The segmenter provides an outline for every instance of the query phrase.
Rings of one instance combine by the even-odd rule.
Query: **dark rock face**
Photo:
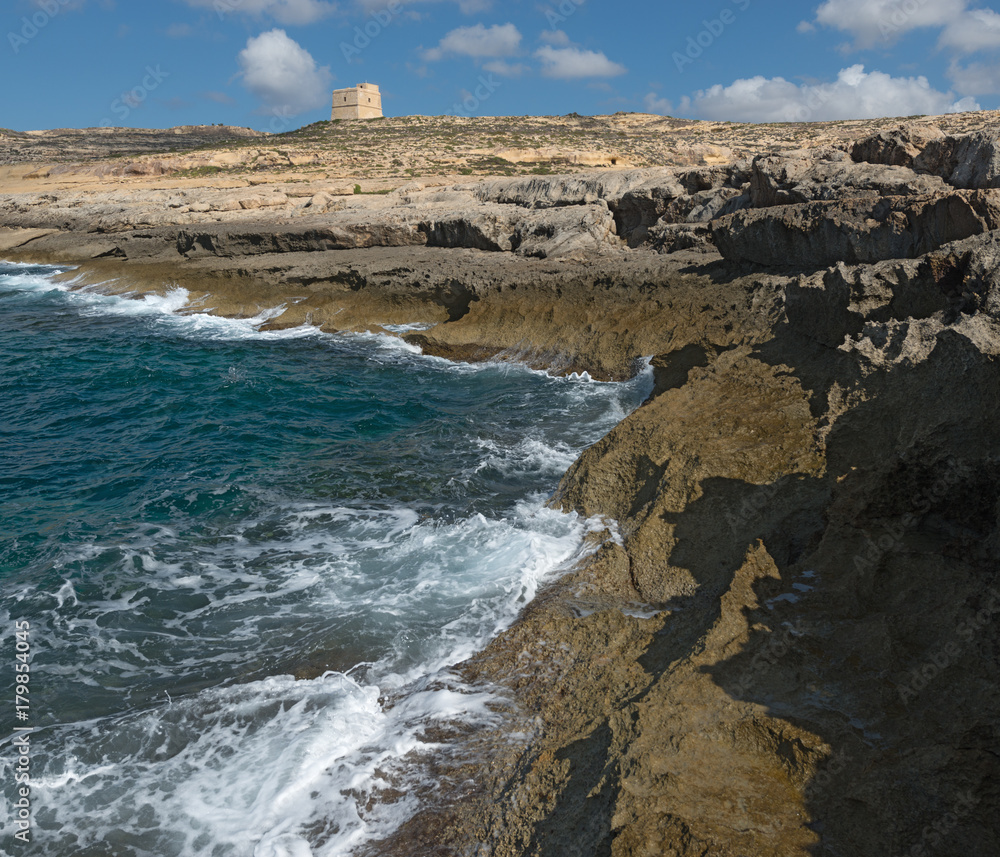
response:
[[[915,162],[915,168],[940,175],[956,188],[1000,188],[1000,141],[995,133],[979,133],[962,137],[950,137],[930,142]]]
[[[855,263],[917,257],[948,243],[997,228],[1000,224],[1000,200],[987,192],[954,192],[938,196],[855,198],[747,210],[716,219],[712,225],[713,241],[725,258],[764,265],[814,269],[842,262]]]
[[[953,187],[963,189],[980,189],[1000,187],[1000,136],[994,131],[982,132],[961,136],[948,136],[928,130],[922,133],[904,127],[896,131],[881,133],[857,142],[850,148],[853,161],[907,167],[918,173],[940,177]]]
[[[851,158],[856,162],[898,166],[913,169],[915,161],[931,141],[937,141],[945,136],[941,130],[933,126],[925,126],[905,125],[893,130],[880,132],[853,143],[849,150]]]

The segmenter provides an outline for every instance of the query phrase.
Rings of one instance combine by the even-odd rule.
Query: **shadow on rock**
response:
[[[779,595],[771,578],[754,583],[758,603],[744,611],[751,634],[740,652],[706,670],[733,699],[762,706],[769,715],[823,738],[825,756],[802,787],[809,825],[821,838],[809,851],[817,855],[910,854],[957,855],[1000,853],[997,734],[1000,717],[1000,431],[1000,379],[995,358],[984,355],[968,335],[944,329],[918,348],[861,361],[871,373],[865,380],[865,400],[836,417],[826,441],[831,497],[821,515],[808,515],[814,535],[791,551],[779,532],[760,534],[783,580]]]

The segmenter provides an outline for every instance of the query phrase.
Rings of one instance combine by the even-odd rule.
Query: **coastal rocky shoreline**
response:
[[[806,146],[747,146],[748,126],[675,164],[502,177],[447,176],[403,182],[385,193],[358,193],[349,177],[291,184],[274,179],[169,182],[155,169],[101,173],[91,161],[35,171],[0,189],[0,257],[76,266],[66,278],[131,294],[184,286],[194,310],[249,318],[271,308],[270,328],[311,324],[333,331],[420,325],[401,335],[427,352],[458,360],[512,359],[556,373],[586,372],[599,381],[629,378],[651,357],[655,390],[646,402],[570,467],[551,504],[608,521],[588,560],[545,588],[510,629],[457,669],[466,680],[498,689],[501,725],[471,734],[431,734],[438,792],[426,796],[424,810],[370,854],[587,855],[963,855],[1000,853],[1000,561],[1000,131],[992,114],[968,114],[959,133],[933,118],[821,136]]]

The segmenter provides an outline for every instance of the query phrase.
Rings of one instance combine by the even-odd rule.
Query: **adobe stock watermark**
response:
[[[463,101],[452,106],[452,113],[461,118],[470,118],[477,113],[484,102],[488,101],[501,86],[501,81],[495,79],[494,75],[490,74],[486,76],[479,76],[478,85],[474,91],[466,94]]]
[[[789,109],[786,114],[786,121],[793,122],[806,122],[811,120],[820,109],[824,105],[832,98],[832,91],[828,88],[812,87],[804,103]]]
[[[734,509],[727,509],[725,515],[727,523],[733,532],[738,532],[761,517],[765,508],[779,493],[779,487],[777,482],[758,486],[751,496],[746,497],[740,505]]]
[[[404,9],[400,0],[390,0],[387,6],[380,10],[372,11],[369,15],[370,20],[366,21],[363,28],[359,26],[354,26],[354,40],[349,43],[342,40],[340,47],[345,60],[350,63],[353,57],[359,56],[381,33],[397,19]]]
[[[142,106],[151,93],[157,89],[171,73],[163,71],[158,64],[156,67],[146,66],[146,73],[139,85],[123,93],[111,103],[110,109],[118,118],[122,122],[126,121],[132,112]],[[111,118],[104,118],[101,123],[101,127],[112,127],[116,124]]]
[[[288,105],[271,108],[269,112],[272,117],[268,125],[267,130],[273,134],[280,134],[289,130],[292,125],[292,119],[295,114]]]
[[[559,25],[566,22],[587,0],[563,0],[556,9],[548,8],[544,11],[550,27],[555,28]]]
[[[992,597],[990,604],[959,624],[954,631],[954,638],[928,655],[923,663],[908,672],[904,680],[896,685],[902,702],[907,705],[914,699],[948,668],[960,662],[963,652],[959,639],[966,644],[971,644],[977,635],[1000,614],[1000,591],[992,587],[988,592]]]
[[[935,819],[933,823],[925,826],[921,832],[921,839],[907,850],[895,853],[896,857],[929,857],[959,825],[963,820],[972,814],[979,802],[973,792],[957,793],[950,811]]]
[[[943,500],[949,489],[960,482],[964,474],[955,459],[950,459],[946,462],[948,470],[929,487],[913,497],[914,511],[906,514],[895,527],[887,527],[877,540],[866,534],[867,546],[854,556],[854,566],[857,571],[866,572],[872,570],[883,556],[897,547],[906,533],[918,520],[918,516],[924,514],[930,510],[935,502]]]
[[[806,626],[799,620],[787,626],[781,634],[775,633],[771,634],[766,643],[754,655],[748,667],[741,673],[740,678],[736,685],[736,689],[743,695],[771,669],[777,666],[779,662],[795,648],[797,638],[801,637],[806,631]]]
[[[30,724],[32,679],[31,664],[31,626],[28,620],[20,620],[15,623],[15,658],[14,667],[15,681],[14,708],[16,721],[19,725],[15,727],[13,742],[15,773],[14,781],[16,801],[13,805],[12,819],[14,829],[14,838],[23,843],[30,843],[32,822],[31,737],[34,730]]]
[[[216,12],[220,20],[224,19],[228,15],[239,11],[243,4],[244,0],[216,0],[213,4],[213,8]]]
[[[41,0],[38,4],[39,10],[30,17],[24,15],[21,20],[22,27],[19,32],[9,31],[8,36],[8,41],[14,53],[18,54],[20,50],[39,34],[62,10],[71,0]]]
[[[738,18],[738,13],[744,13],[750,7],[752,0],[732,0],[732,4],[737,9],[726,8],[721,11],[717,17],[702,20],[703,28],[696,35],[688,36],[684,51],[673,51],[672,58],[679,73],[683,73],[686,66],[691,65],[703,55],[705,51],[711,47]]]

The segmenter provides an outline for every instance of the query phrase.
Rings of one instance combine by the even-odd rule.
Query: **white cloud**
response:
[[[575,47],[558,48],[550,46],[543,46],[534,55],[543,62],[542,73],[548,77],[563,79],[573,79],[589,77],[614,77],[628,72],[625,67],[608,59],[604,53],[590,51]]]
[[[948,77],[957,92],[963,95],[987,95],[1000,93],[1000,64],[974,63],[963,66],[956,62],[952,62],[947,72]]]
[[[571,43],[569,36],[562,30],[554,30],[552,31],[546,30],[541,32],[541,39],[549,44],[557,46],[569,46]]]
[[[659,96],[654,92],[649,92],[644,98],[644,105],[649,113],[669,115],[673,112],[673,104],[668,100]]]
[[[503,60],[495,60],[482,65],[485,71],[508,77],[518,77],[528,71],[528,67],[521,63],[511,64]]]
[[[295,115],[326,104],[330,97],[332,78],[328,67],[319,68],[311,55],[281,29],[275,29],[250,38],[238,57],[242,72],[243,85],[267,107],[279,109],[288,114]]]
[[[800,21],[796,28],[797,32],[804,34],[808,33],[812,33],[816,31],[816,27],[812,23],[802,20],[804,21]]]
[[[327,0],[184,0],[192,7],[209,9],[223,16],[230,14],[240,14],[258,18],[268,16],[283,25],[301,25],[310,24],[330,15],[337,10],[336,4]]]
[[[60,0],[57,7],[61,10],[72,10],[82,8],[85,4],[87,0]],[[44,0],[32,0],[33,4],[47,12],[48,3]],[[104,2],[103,6],[107,8],[108,4]]]
[[[812,85],[799,85],[779,77],[767,79],[761,76],[737,80],[729,86],[716,85],[685,100],[681,107],[707,119],[760,122],[775,121],[814,121],[904,116],[922,114],[930,115],[981,109],[971,97],[956,101],[953,93],[934,90],[925,77],[894,77],[878,71],[866,73],[862,64],[841,70],[835,82]]]
[[[493,4],[492,0],[455,0],[461,12],[467,15],[478,14],[488,11],[492,8]],[[356,0],[356,5],[362,12],[367,13],[387,8],[387,0]],[[402,5],[415,5],[421,2],[439,2],[439,0],[399,0]]]
[[[1000,15],[988,9],[970,11],[950,22],[941,35],[939,42],[942,46],[951,48],[959,53],[972,53],[983,50],[994,50],[1000,47]]]
[[[871,47],[881,42],[891,42],[909,30],[927,27],[944,27],[965,10],[967,0],[911,0],[905,3],[898,0],[826,0],[816,10],[816,22],[849,33],[855,37],[855,46],[860,48]]]
[[[449,32],[436,47],[423,52],[423,58],[427,61],[437,61],[449,54],[462,55],[478,58],[493,58],[509,56],[517,52],[522,38],[521,34],[514,24],[494,25],[488,29],[481,23],[471,27],[458,28]]]

